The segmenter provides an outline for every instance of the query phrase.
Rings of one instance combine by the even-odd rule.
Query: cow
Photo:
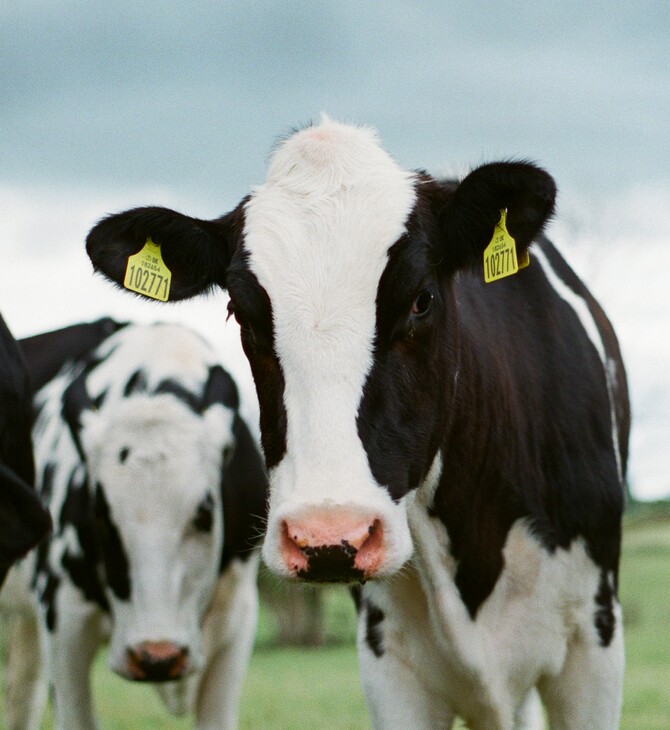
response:
[[[28,372],[20,348],[0,315],[0,587],[4,581],[10,567],[40,541],[50,531],[51,523],[49,513],[43,506],[34,487],[34,463],[31,434],[32,410],[32,394]]]
[[[118,322],[110,317],[104,317],[92,322],[79,323],[51,331],[19,339],[19,346],[26,363],[34,394],[56,376],[66,362],[79,359],[101,344],[105,339],[127,324],[127,322]]]
[[[35,396],[34,439],[39,488],[54,520],[54,534],[7,579],[5,604],[13,602],[18,623],[10,639],[8,728],[37,728],[43,708],[45,675],[52,688],[56,727],[65,730],[96,727],[89,682],[90,665],[103,640],[109,639],[108,665],[125,679],[154,684],[172,714],[194,713],[197,728],[235,728],[237,721],[239,697],[254,638],[258,606],[256,579],[267,494],[267,477],[257,444],[240,415],[238,388],[211,347],[196,332],[178,324],[123,324],[106,319],[37,336],[24,343],[34,377],[53,371],[53,357],[43,354],[46,346],[67,359]],[[34,654],[39,643],[44,647],[44,672],[38,671]],[[24,601],[16,600],[22,585]]]
[[[273,572],[292,580],[352,583],[359,604],[358,646],[363,688],[375,728],[449,728],[458,716],[475,730],[540,727],[539,694],[553,729],[613,730],[619,723],[624,659],[622,621],[617,585],[630,416],[624,367],[613,328],[598,303],[542,231],[555,210],[556,184],[535,162],[508,160],[483,164],[459,180],[440,180],[423,171],[405,170],[383,149],[375,130],[323,118],[283,139],[272,153],[266,180],[228,214],[205,221],[159,207],[137,208],[103,218],[88,234],[86,246],[95,270],[123,286],[128,260],[151,241],[172,278],[167,300],[190,298],[217,287],[227,290],[259,396],[262,444],[271,484],[263,559]],[[500,244],[505,266],[490,258]]]

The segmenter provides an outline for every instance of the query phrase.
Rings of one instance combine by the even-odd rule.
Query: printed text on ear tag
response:
[[[149,236],[144,246],[139,252],[129,257],[123,284],[125,288],[151,298],[157,299],[161,301],[167,301],[169,296],[171,280],[171,273],[163,261],[159,244],[155,244]]]
[[[530,261],[528,253],[524,253],[519,261],[517,258],[516,247],[514,239],[507,230],[506,223],[507,210],[503,208],[500,212],[500,219],[494,230],[493,236],[483,255],[484,273],[485,282],[489,283],[517,273],[521,269],[529,265]]]

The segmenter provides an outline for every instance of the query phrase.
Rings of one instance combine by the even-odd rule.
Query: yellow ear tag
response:
[[[148,237],[144,246],[139,252],[129,257],[123,284],[125,288],[151,298],[157,299],[161,301],[167,301],[169,296],[171,281],[171,273],[162,259],[160,245],[155,243]]]
[[[517,259],[515,240],[509,233],[506,226],[507,209],[500,209],[500,219],[494,230],[492,240],[484,251],[483,257],[485,282],[489,283],[517,273],[521,269],[529,265],[530,259],[527,251],[522,255],[521,259]]]

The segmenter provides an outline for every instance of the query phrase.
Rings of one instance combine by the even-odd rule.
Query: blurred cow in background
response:
[[[212,350],[196,333],[177,325],[120,325],[109,321],[97,331],[77,326],[43,336],[44,347],[55,346],[68,360],[36,395],[35,450],[40,489],[55,522],[53,537],[41,545],[34,558],[13,571],[5,602],[19,604],[20,583],[30,582],[46,653],[46,672],[52,687],[57,727],[63,730],[90,728],[95,724],[89,682],[90,665],[103,639],[109,638],[109,667],[126,679],[156,684],[171,713],[195,712],[197,728],[233,728],[237,722],[238,700],[256,628],[258,546],[266,504],[266,475],[251,433],[239,415],[237,387]],[[45,691],[34,659],[36,622],[25,613],[10,642],[8,720],[10,728],[38,726]],[[33,377],[38,381],[50,376],[54,368],[35,337],[26,342],[26,353],[33,353]]]

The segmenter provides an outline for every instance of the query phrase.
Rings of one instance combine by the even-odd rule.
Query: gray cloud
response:
[[[36,1],[4,4],[0,12],[0,179],[3,183],[103,187],[162,185],[230,205],[262,177],[266,156],[277,134],[328,111],[332,116],[377,125],[388,149],[406,165],[441,170],[498,156],[523,156],[538,159],[555,173],[563,187],[603,188],[669,179],[670,160],[666,126],[670,117],[670,67],[667,49],[670,6],[663,2],[619,2],[615,6],[574,3],[395,1],[369,3],[201,1],[197,3],[59,3]]]

